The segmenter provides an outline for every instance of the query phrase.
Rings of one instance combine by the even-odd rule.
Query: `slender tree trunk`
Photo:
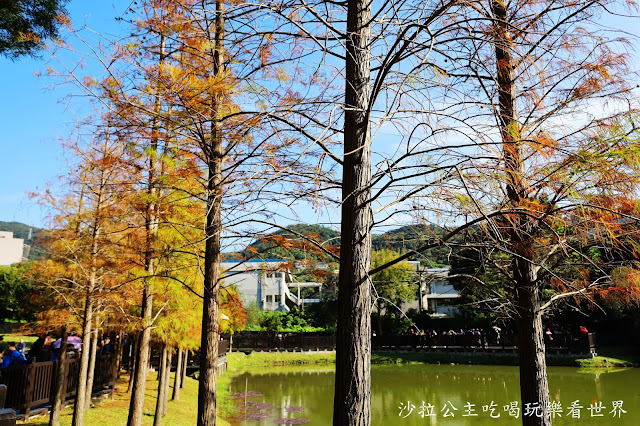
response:
[[[90,284],[91,290],[87,292],[85,307],[83,330],[83,342],[78,377],[78,383],[72,423],[72,426],[82,426],[84,422],[84,413],[86,405],[86,388],[90,353],[91,331],[93,308],[92,298],[91,294],[93,290],[93,284]],[[66,348],[61,347],[61,351],[66,351]],[[95,277],[92,277],[95,284]]]
[[[63,400],[65,392],[64,386],[65,384],[66,366],[67,360],[66,349],[65,351],[61,351],[60,358],[57,365],[56,372],[56,383],[52,397],[52,406],[50,416],[49,426],[60,426],[60,414],[63,408]],[[61,346],[66,348],[68,335],[66,327],[62,328]]]
[[[84,422],[84,413],[86,405],[87,379],[89,365],[90,345],[94,303],[94,293],[98,284],[98,261],[100,244],[99,242],[102,225],[102,211],[104,199],[107,189],[105,170],[102,169],[99,189],[93,215],[93,220],[91,236],[90,269],[89,281],[86,289],[85,300],[85,309],[83,321],[83,339],[81,357],[78,376],[78,383],[72,423],[72,426],[83,426]],[[104,143],[105,149],[108,147],[109,140],[107,131],[107,136]],[[76,229],[79,232],[79,223]],[[66,348],[61,348],[61,350],[66,350]]]
[[[170,378],[172,359],[172,348],[168,346],[167,351],[167,361],[166,368],[164,374],[165,375],[164,382],[164,389],[162,397],[162,415],[166,415],[168,411],[168,405],[170,390]]]
[[[185,383],[187,370],[188,365],[189,351],[188,349],[185,349],[184,354],[183,367],[182,371],[182,375],[180,384],[180,388],[183,388]]]
[[[161,110],[161,100],[157,89],[156,91],[154,109],[151,126],[151,138],[148,162],[148,187],[147,191],[149,198],[145,220],[146,238],[145,267],[148,277],[144,283],[141,320],[142,324],[138,346],[138,355],[136,361],[135,374],[131,397],[127,426],[141,426],[143,413],[146,382],[148,370],[151,331],[153,314],[153,290],[151,281],[156,272],[155,257],[155,244],[159,223],[159,206],[157,201],[158,195],[157,181],[158,177],[158,163],[157,159],[159,138],[159,117]],[[164,34],[160,34],[160,42],[159,65],[163,64],[165,57],[165,39]]]
[[[158,370],[158,383],[156,405],[153,426],[160,426],[163,414],[164,392],[166,388],[165,385],[165,380],[166,376],[165,372],[167,368],[167,346],[163,345],[161,358],[160,363]]]
[[[172,400],[180,400],[180,392],[182,375],[183,367],[182,365],[183,361],[182,351],[178,346],[177,351],[177,365],[175,374],[174,379],[174,384],[172,396]]]
[[[158,369],[156,379],[159,383],[162,379],[165,371],[166,359],[165,360],[160,362],[158,366]],[[161,354],[161,358],[165,357],[166,346],[164,343],[162,346]]]
[[[349,0],[347,4],[347,20],[344,137],[344,159],[343,168],[340,267],[338,287],[338,323],[336,341],[336,365],[333,424],[337,426],[369,426],[371,421],[370,412],[371,394],[370,360],[371,350],[371,317],[372,307],[371,282],[368,274],[371,264],[371,229],[373,221],[370,204],[371,156],[369,120],[370,95],[370,62],[371,52],[370,37],[371,3],[364,0]]]
[[[117,369],[117,379],[119,379],[121,375],[124,349],[124,330],[120,330],[118,334],[118,342],[117,363],[116,361]]]
[[[91,408],[92,400],[92,392],[95,373],[95,369],[97,353],[97,347],[98,331],[95,327],[92,332],[92,336],[90,349],[91,351],[90,356],[90,360],[88,368],[87,382],[86,397],[86,405],[85,407],[87,410]],[[98,322],[96,320],[96,327]]]
[[[140,426],[142,422],[143,408],[145,391],[148,369],[152,311],[153,294],[149,284],[145,284],[143,295],[143,309],[142,313],[143,327],[137,347],[137,351],[134,369],[134,375],[127,426]]]
[[[129,360],[129,376],[130,374],[127,392],[131,394],[135,373],[135,368],[137,364],[137,348],[140,335],[139,333],[136,333],[136,337],[131,343],[131,352]]]
[[[222,124],[218,119],[220,107],[223,101],[223,93],[219,90],[211,95],[212,104],[210,113],[211,125],[210,145],[206,148],[206,156],[208,163],[208,185],[205,260],[204,292],[202,326],[197,426],[214,426],[216,422],[216,394],[218,350],[219,283],[220,275],[222,221],[221,220],[222,196],[222,167],[224,156],[222,133]],[[224,40],[224,19],[223,15],[224,7],[223,0],[216,0],[216,9],[213,75],[218,75],[223,72]]]
[[[534,271],[535,253],[533,234],[536,226],[530,218],[520,215],[513,215],[509,217],[510,223],[509,235],[512,254],[511,267],[515,284],[516,323],[519,354],[521,400],[523,409],[526,404],[538,404],[542,407],[543,416],[522,416],[523,426],[550,426],[552,422],[549,410],[545,408],[550,403],[547,377],[544,342],[537,282],[537,278]],[[527,184],[524,171],[525,166],[521,146],[520,128],[516,104],[516,91],[514,61],[512,54],[515,48],[512,38],[508,12],[502,2],[493,0],[492,6],[495,22],[495,49],[496,55],[499,113],[499,124],[503,145],[503,152],[507,181],[506,190],[511,206],[517,208],[527,197]]]

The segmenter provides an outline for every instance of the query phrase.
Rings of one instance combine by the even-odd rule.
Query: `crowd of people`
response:
[[[61,339],[54,340],[50,334],[41,334],[28,351],[24,339],[21,339],[19,343],[13,342],[6,343],[3,336],[0,336],[0,368],[3,368],[25,364],[33,360],[37,362],[56,361],[60,360],[61,350]],[[67,358],[72,359],[78,357],[82,349],[81,339],[76,336],[69,336],[66,348]],[[106,336],[97,343],[97,353],[100,355],[107,355],[113,353],[114,348],[109,337]]]
[[[477,328],[438,330],[432,329],[428,330],[410,329],[407,335],[414,336],[423,336],[432,340],[436,340],[440,337],[445,336],[467,336],[479,339],[482,344],[501,345],[505,337],[509,341],[515,344],[515,330],[507,330],[505,333],[498,325],[494,325],[488,328]],[[575,329],[570,329],[556,323],[552,323],[544,328],[544,336],[545,342],[548,346],[561,345],[565,345],[569,342],[576,342],[586,338],[589,332],[585,326],[581,325]],[[377,335],[374,331],[373,336]]]

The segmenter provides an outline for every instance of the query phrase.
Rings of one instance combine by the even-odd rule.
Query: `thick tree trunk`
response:
[[[208,163],[208,185],[205,260],[204,292],[202,326],[197,426],[212,426],[216,424],[216,401],[218,345],[219,288],[221,253],[221,239],[222,223],[221,219],[222,197],[222,168],[224,153],[221,123],[218,119],[220,107],[223,101],[223,94],[219,91],[210,95],[212,101],[210,114],[211,126],[210,145],[206,147],[205,152]],[[218,75],[223,72],[224,40],[224,7],[223,0],[216,0],[215,43],[213,75]]]
[[[49,426],[60,426],[60,414],[63,408],[63,404],[66,369],[67,360],[66,349],[65,351],[61,351],[60,358],[57,365],[56,372],[56,384],[52,396],[52,406],[50,416]],[[66,327],[62,329],[61,346],[66,348],[68,335]]]
[[[180,400],[180,392],[182,375],[183,367],[182,365],[183,361],[182,350],[179,348],[177,348],[177,363],[176,370],[174,378],[174,384],[172,396],[172,400]]]
[[[345,116],[344,121],[344,161],[343,168],[340,267],[338,287],[338,322],[336,346],[336,365],[333,424],[337,426],[369,426],[371,422],[370,412],[371,394],[370,360],[371,352],[371,315],[372,309],[371,282],[368,274],[371,264],[371,229],[373,221],[370,204],[371,156],[369,121],[370,93],[370,62],[371,52],[370,37],[371,3],[364,0],[349,0],[347,15]]]
[[[522,407],[523,411],[527,404],[538,404],[542,409],[543,416],[522,416],[523,426],[549,426],[552,422],[549,410],[545,408],[550,402],[546,368],[544,337],[541,316],[539,310],[538,291],[535,285],[524,286],[519,285],[517,289],[516,302],[517,315],[516,319],[519,356],[520,384]]]
[[[92,296],[93,288],[93,284],[91,284],[86,296],[83,326],[83,339],[79,370],[78,375],[78,382],[72,422],[72,426],[82,426],[84,423],[84,413],[86,405],[86,394],[88,369],[89,365],[91,334],[91,330],[93,310]],[[61,351],[66,351],[66,348],[61,347]]]
[[[167,368],[167,346],[163,345],[161,358],[158,370],[158,383],[156,405],[153,426],[160,426],[163,414],[164,393],[166,388],[165,383],[166,376],[165,372]]]
[[[95,371],[97,352],[98,334],[98,330],[94,329],[92,332],[92,336],[90,349],[91,351],[90,356],[90,360],[88,368],[87,382],[86,397],[86,403],[85,407],[87,410],[91,408],[92,400],[92,393]],[[96,320],[96,328],[98,322]]]
[[[542,416],[522,416],[523,426],[550,426],[552,422],[547,406],[550,402],[546,368],[545,351],[537,282],[534,270],[535,255],[534,242],[535,224],[526,216],[514,214],[509,217],[510,228],[508,232],[512,257],[511,268],[515,285],[515,304],[520,373],[520,382],[522,409],[528,404],[538,404],[541,408]],[[515,48],[508,19],[509,14],[502,1],[492,0],[492,10],[495,21],[495,47],[497,68],[496,72],[498,89],[499,116],[498,120],[502,139],[506,179],[506,191],[511,207],[518,208],[528,197],[521,143],[520,128],[516,103],[516,94],[515,73],[513,53]]]
[[[167,363],[166,368],[164,374],[165,376],[164,381],[164,385],[165,389],[164,389],[162,397],[163,397],[162,402],[162,415],[166,415],[168,411],[168,405],[170,390],[170,377],[172,361],[172,348],[168,346],[167,351]]]

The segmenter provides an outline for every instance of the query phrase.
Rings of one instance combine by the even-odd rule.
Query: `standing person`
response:
[[[28,353],[28,357],[31,359],[35,358],[37,362],[38,360],[38,356],[43,349],[45,340],[45,334],[40,334],[37,339],[32,345]]]
[[[51,339],[50,335],[45,334],[41,334],[31,347],[28,354],[30,358],[35,358],[37,362],[47,362],[50,358],[50,353]]]
[[[0,336],[0,356],[2,356],[7,348],[7,344],[4,341],[4,337],[2,336]]]
[[[496,325],[495,324],[492,328],[492,330],[493,330],[496,343],[496,345],[500,345],[501,329],[501,328]]]

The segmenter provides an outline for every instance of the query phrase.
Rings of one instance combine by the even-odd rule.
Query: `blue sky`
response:
[[[85,116],[86,106],[83,101],[61,101],[69,92],[69,88],[52,88],[53,80],[35,75],[46,69],[51,56],[46,52],[42,52],[39,59],[25,58],[15,61],[0,57],[0,158],[0,221],[17,221],[36,226],[46,225],[46,211],[27,196],[28,191],[43,191],[57,185],[57,177],[65,172],[66,167],[60,147],[60,139],[71,136],[73,122]],[[98,31],[109,33],[117,32],[114,17],[123,12],[130,1],[126,0],[109,1],[71,0],[68,4],[68,12],[75,28],[85,24]]]
[[[67,168],[60,145],[60,140],[73,135],[73,123],[87,115],[88,109],[87,103],[76,97],[71,103],[63,99],[70,93],[71,87],[53,88],[55,80],[35,75],[46,69],[51,56],[44,51],[39,59],[25,58],[13,62],[0,56],[0,153],[0,221],[17,221],[36,226],[45,226],[47,212],[28,196],[27,192],[54,189],[58,186],[58,176],[64,174]],[[78,28],[85,24],[99,33],[117,34],[119,29],[114,18],[124,12],[132,0],[69,0],[68,11],[74,27]],[[623,19],[609,18],[604,22],[613,27],[621,27],[637,35],[640,19]]]

